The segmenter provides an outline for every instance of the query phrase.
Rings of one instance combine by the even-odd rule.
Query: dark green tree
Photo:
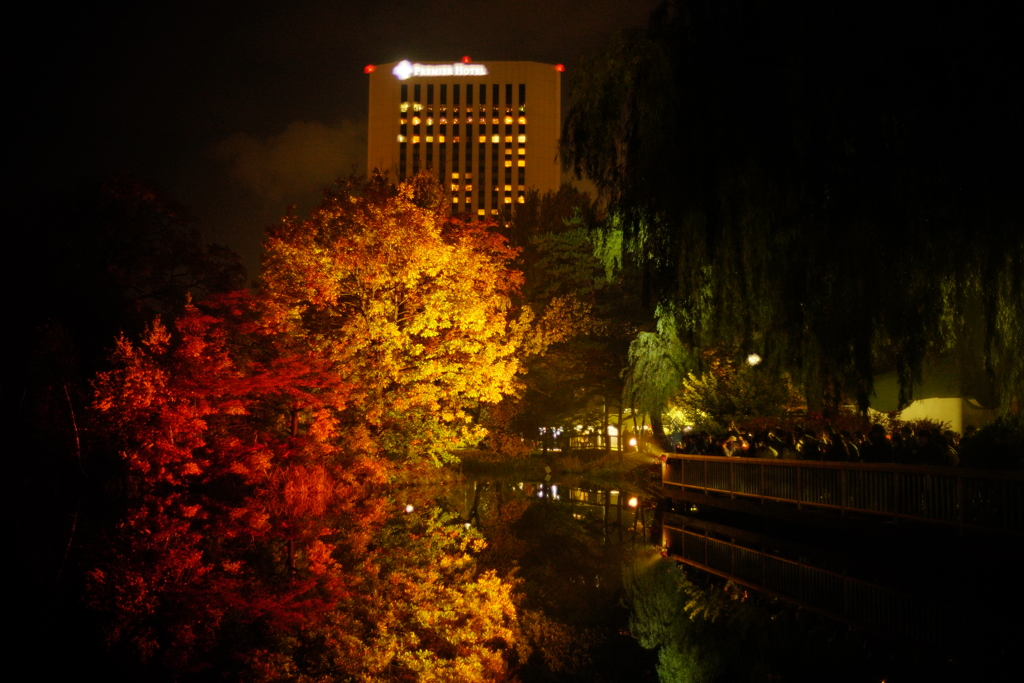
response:
[[[866,408],[875,372],[897,369],[903,402],[909,401],[928,355],[954,354],[965,377],[988,376],[1009,408],[1024,397],[1024,324],[1024,243],[1019,202],[1023,130],[1019,124],[1024,77],[1016,14],[995,2],[959,7],[873,1],[832,3],[678,0],[660,5],[646,30],[619,34],[603,50],[582,60],[570,86],[571,106],[563,128],[562,155],[568,168],[595,181],[622,231],[624,251],[637,263],[649,301],[672,304],[681,342],[699,349],[730,347],[762,355],[770,367],[788,370],[804,388],[810,408],[836,407],[848,396]]]

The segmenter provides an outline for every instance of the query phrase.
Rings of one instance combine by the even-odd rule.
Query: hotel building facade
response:
[[[387,171],[392,179],[404,180],[424,170],[436,176],[449,193],[453,214],[468,214],[478,217],[499,215],[524,200],[526,190],[557,191],[561,180],[557,148],[560,123],[561,66],[522,61],[470,62],[465,58],[461,63],[415,64],[405,61],[366,67],[369,78],[368,172]]]

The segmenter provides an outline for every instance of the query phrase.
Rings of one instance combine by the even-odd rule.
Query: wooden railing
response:
[[[810,565],[804,562],[785,558],[709,536],[706,532],[674,527],[666,524],[663,528],[663,544],[671,558],[839,620],[888,635],[932,645],[944,645],[955,633],[954,625],[957,620],[955,609],[940,603]]]
[[[841,514],[854,512],[891,518],[935,522],[960,527],[1005,531],[1017,534],[1024,533],[1024,473],[904,465],[784,460],[687,455],[668,455],[662,467],[662,483],[667,493],[680,489],[767,501],[791,502],[799,509],[810,508],[838,510]]]

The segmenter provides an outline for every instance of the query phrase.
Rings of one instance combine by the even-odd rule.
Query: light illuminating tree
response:
[[[289,218],[270,232],[265,254],[264,293],[270,325],[297,345],[331,360],[338,375],[353,386],[351,406],[355,419],[367,423],[384,450],[404,458],[444,461],[454,445],[482,437],[472,418],[480,403],[495,403],[511,389],[520,366],[515,354],[528,320],[510,320],[510,296],[522,284],[522,275],[508,266],[515,253],[501,236],[478,223],[467,224],[448,216],[431,183],[421,179],[394,189],[379,175],[364,185],[343,184],[329,193],[308,221]]]
[[[87,575],[88,603],[102,615],[109,641],[123,643],[175,674],[213,668],[212,676],[242,680],[493,681],[509,677],[520,632],[512,582],[476,565],[483,541],[473,532],[429,512],[408,514],[390,496],[387,480],[404,462],[442,461],[454,440],[476,436],[472,413],[480,403],[497,402],[512,385],[528,320],[510,320],[510,296],[522,279],[507,266],[515,251],[485,225],[466,225],[446,217],[436,187],[421,179],[394,187],[378,177],[365,184],[344,184],[332,192],[308,221],[286,219],[268,238],[264,290],[256,295],[240,292],[189,305],[173,323],[154,322],[138,343],[120,338],[109,369],[96,379],[92,429],[120,459],[131,493],[124,514]]]

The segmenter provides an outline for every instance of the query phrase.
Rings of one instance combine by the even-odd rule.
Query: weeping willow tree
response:
[[[687,374],[697,366],[696,360],[690,356],[688,348],[681,343],[677,335],[677,328],[673,312],[659,309],[655,331],[640,331],[630,345],[628,355],[629,365],[624,372],[624,385],[623,394],[626,404],[636,411],[650,415],[655,436],[661,440],[665,438],[661,415],[668,403],[679,390]]]
[[[570,84],[571,105],[562,133],[562,157],[567,168],[594,181],[613,212],[624,250],[640,266],[647,300],[673,312],[679,341],[693,350],[729,347],[760,354],[771,368],[791,374],[804,388],[810,408],[853,398],[866,409],[875,373],[897,370],[901,403],[908,403],[928,357],[953,356],[965,379],[982,377],[1001,396],[1003,409],[1019,407],[1024,389],[1024,232],[1021,218],[1023,65],[1016,16],[998,5],[972,4],[969,9],[879,2],[803,3],[750,0],[664,2],[653,14],[648,30],[618,34],[601,52],[583,58]]]

